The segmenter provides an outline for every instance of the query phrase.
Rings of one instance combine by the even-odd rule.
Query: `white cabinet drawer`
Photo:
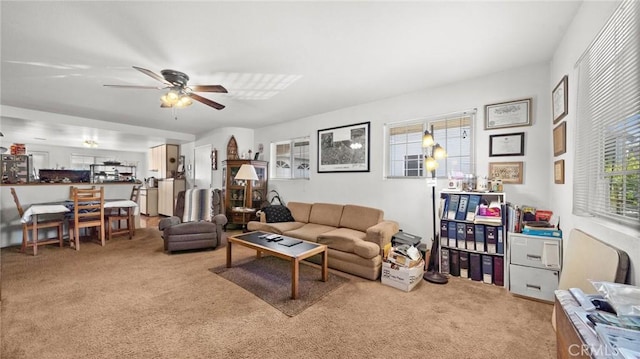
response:
[[[559,238],[524,235],[515,233],[509,233],[510,263],[520,265],[546,269],[559,270],[561,267],[561,248],[562,244]]]
[[[559,271],[528,267],[511,264],[509,268],[510,270],[510,292],[520,295],[548,301],[554,301],[554,291],[558,288],[559,275]]]

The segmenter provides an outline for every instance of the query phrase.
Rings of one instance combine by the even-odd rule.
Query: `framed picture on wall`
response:
[[[498,178],[501,179],[504,184],[523,184],[523,162],[489,162],[489,175],[490,179],[494,179]]]
[[[527,126],[531,125],[531,114],[532,98],[486,105],[485,108],[485,130],[489,130],[494,129],[510,127]]]
[[[569,76],[565,75],[554,89],[552,93],[552,100],[553,120],[554,125],[568,114],[568,77]]]
[[[369,172],[370,150],[370,122],[355,124],[318,130],[318,173],[343,172]]]
[[[553,140],[554,156],[558,156],[566,152],[566,122],[563,122],[555,128],[554,127],[553,134]]]
[[[554,162],[554,183],[559,184],[564,184],[565,180],[564,179],[564,160],[559,160]]]
[[[494,135],[490,135],[489,155],[490,157],[501,156],[519,156],[524,155],[524,131],[519,133],[514,133]]]

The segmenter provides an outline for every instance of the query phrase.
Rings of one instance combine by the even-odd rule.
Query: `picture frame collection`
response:
[[[489,130],[527,126],[532,126],[532,98],[524,98],[485,105],[484,129]],[[553,131],[553,149],[554,157],[566,154],[566,136],[567,132],[566,121],[561,121],[568,115],[568,75],[564,75],[551,92]],[[505,133],[489,135],[489,157],[525,156],[525,132],[517,132],[515,133]],[[504,183],[522,184],[524,162],[489,162],[489,174],[490,178],[497,176],[509,176],[506,178],[501,177]],[[564,184],[564,159],[554,161],[553,170],[555,184]]]

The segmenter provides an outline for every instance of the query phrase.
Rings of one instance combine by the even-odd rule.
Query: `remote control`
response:
[[[270,234],[272,235],[268,235],[266,238],[269,240],[272,240],[281,236],[276,234]]]
[[[572,295],[575,299],[582,307],[584,310],[588,311],[592,311],[596,309],[592,302],[591,301],[584,293],[581,289],[577,288],[570,288],[569,290]]]

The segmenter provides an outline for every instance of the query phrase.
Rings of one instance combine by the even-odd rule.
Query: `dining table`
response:
[[[35,244],[37,243],[38,233],[37,219],[39,215],[64,214],[66,220],[73,218],[74,202],[73,200],[61,200],[63,201],[58,201],[42,203],[37,203],[31,204],[27,210],[23,214],[21,221],[23,223],[33,223],[32,236]],[[139,207],[137,202],[127,199],[105,199],[104,204],[104,209],[119,208],[134,208],[134,215],[139,215]],[[37,245],[34,246],[34,255],[37,255]]]

